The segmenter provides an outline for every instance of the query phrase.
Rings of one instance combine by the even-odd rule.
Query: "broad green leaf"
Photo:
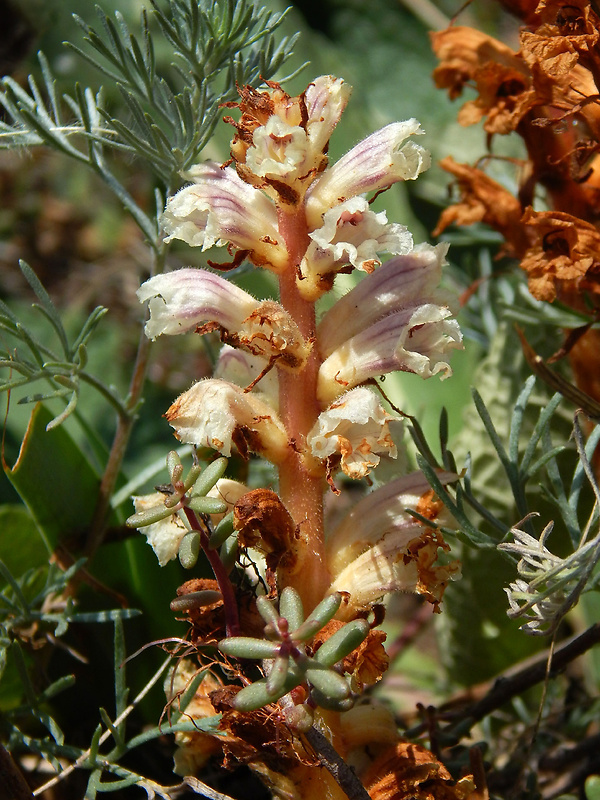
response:
[[[91,520],[95,508],[99,479],[85,455],[62,425],[47,432],[46,427],[53,415],[42,405],[38,403],[33,410],[21,447],[18,459],[12,468],[5,464],[6,475],[28,509],[37,526],[48,552],[52,552],[61,538],[70,538],[84,534]]]
[[[21,505],[7,504],[0,507],[0,559],[15,577],[18,577],[30,569],[41,566],[46,563],[47,557],[46,550],[41,545],[38,529],[29,511]]]

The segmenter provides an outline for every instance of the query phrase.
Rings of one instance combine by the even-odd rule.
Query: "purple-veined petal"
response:
[[[173,335],[193,331],[202,323],[214,321],[229,331],[236,331],[245,319],[255,310],[259,303],[256,299],[226,279],[202,269],[185,268],[157,275],[144,282],[137,292],[138,299],[143,303],[148,301],[150,317],[145,326],[145,334],[153,340],[162,334]]]
[[[425,304],[391,314],[342,344],[324,361],[319,370],[317,393],[320,402],[324,406],[332,402],[345,391],[374,377],[396,370],[412,372],[426,378],[442,372],[446,378],[452,373],[446,355],[450,350],[462,347],[462,336],[457,321],[451,318],[451,311],[446,307],[433,304]]]
[[[406,543],[419,534],[423,529],[423,524],[407,512],[407,508],[414,509],[431,521],[443,525],[452,525],[452,518],[444,505],[434,497],[429,483],[423,472],[418,471],[395,479],[368,494],[352,507],[326,540],[327,561],[333,575],[337,575],[362,553],[393,531],[407,531]],[[453,482],[459,477],[454,473],[440,471],[437,476],[443,485]]]
[[[347,104],[351,91],[351,87],[341,79],[326,75],[317,78],[309,85],[305,93],[305,100],[308,117],[306,128],[311,146],[315,152],[323,152],[326,148],[332,133],[340,118]]]
[[[249,258],[257,265],[269,267],[278,272],[285,265],[287,253],[278,231],[276,210],[272,202],[259,190],[241,180],[233,169],[221,167],[213,163],[198,164],[186,173],[186,177],[194,181],[192,185],[185,187],[169,200],[161,220],[162,225],[167,235],[165,240],[180,239],[192,246],[200,246],[203,250],[229,243],[238,249],[250,251]]]
[[[340,298],[323,317],[319,324],[317,336],[321,355],[325,358],[344,342],[382,318],[403,308],[425,302],[432,302],[449,305],[450,293],[443,290],[435,290],[441,278],[441,268],[446,264],[447,242],[434,246],[425,243],[417,246],[409,253],[390,259],[364,278],[349,292]]]
[[[367,610],[393,592],[414,592],[423,596],[435,606],[439,605],[447,583],[460,575],[460,564],[456,561],[443,565],[435,565],[439,549],[449,549],[439,532],[421,526],[411,539],[409,530],[393,531],[360,555],[337,575],[329,588],[328,594],[336,591],[349,592],[350,596],[347,604],[342,605],[338,617],[352,619],[359,613]]]
[[[330,208],[354,196],[384,189],[401,180],[412,180],[429,167],[431,160],[429,152],[412,141],[402,144],[408,136],[422,134],[423,130],[417,120],[412,119],[402,122],[392,123],[367,137],[327,170],[311,188],[307,198],[307,217],[311,227],[318,227],[322,215]]]

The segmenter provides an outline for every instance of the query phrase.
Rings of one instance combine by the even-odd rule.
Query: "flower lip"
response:
[[[207,379],[198,382],[180,396],[167,411],[165,416],[175,430],[177,438],[183,442],[212,448],[226,456],[230,455],[234,444],[243,457],[247,457],[249,451],[256,452],[277,464],[286,459],[289,453],[287,433],[274,410],[257,396],[223,380]]]
[[[354,479],[361,479],[377,466],[383,454],[393,458],[397,458],[397,449],[389,430],[389,423],[394,417],[386,412],[380,404],[374,393],[365,387],[358,387],[345,394],[321,414],[307,437],[307,443],[314,457],[322,459],[339,459],[341,467],[345,474]]]
[[[445,358],[448,351],[462,347],[462,335],[456,319],[449,319],[451,312],[448,308],[430,303],[401,310],[385,317],[336,348],[320,366],[317,392],[319,400],[323,405],[330,403],[345,391],[372,378],[394,370],[413,372],[426,379],[442,371],[447,378],[451,373],[451,367]]]
[[[335,206],[324,213],[322,226],[309,233],[311,242],[300,265],[300,273],[297,279],[298,288],[304,299],[315,300],[329,288],[335,273],[350,266],[369,273],[382,263],[377,254],[385,252],[394,254],[409,253],[413,244],[412,236],[405,226],[388,222],[385,212],[374,213],[364,197],[354,197]]]

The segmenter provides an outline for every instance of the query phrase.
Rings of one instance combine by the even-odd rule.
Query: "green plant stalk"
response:
[[[126,413],[119,413],[116,430],[104,472],[100,483],[96,505],[89,529],[84,551],[88,561],[92,559],[103,540],[105,534],[107,517],[110,511],[110,504],[136,417],[136,410],[142,395],[149,359],[150,343],[142,327],[125,406]],[[151,250],[154,255],[152,275],[163,271],[166,254],[166,245],[161,244],[157,250]]]

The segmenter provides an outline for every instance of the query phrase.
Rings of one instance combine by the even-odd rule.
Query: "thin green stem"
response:
[[[120,417],[126,417],[131,415],[131,411],[126,404],[122,402],[116,394],[115,394],[98,379],[89,373],[81,371],[79,374],[80,379],[95,388],[113,407],[119,416]]]
[[[89,560],[93,558],[105,535],[107,518],[110,511],[110,503],[116,484],[136,417],[135,412],[141,398],[148,364],[150,342],[142,328],[125,406],[127,412],[119,415],[116,429],[106,466],[100,484],[96,506],[90,526],[84,551]],[[153,273],[161,272],[164,266],[166,250],[162,245],[158,252],[155,252]]]

